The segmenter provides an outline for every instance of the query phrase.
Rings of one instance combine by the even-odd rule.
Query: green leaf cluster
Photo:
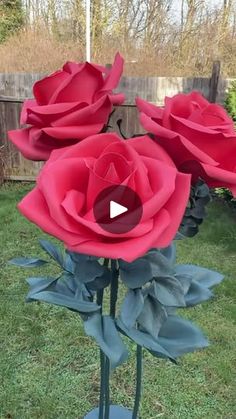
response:
[[[24,14],[21,0],[1,0],[0,5],[0,43],[6,41],[7,37],[13,34],[23,26],[24,22]]]
[[[194,186],[191,187],[189,202],[180,226],[179,231],[176,238],[179,239],[186,237],[194,237],[199,231],[199,227],[207,215],[206,209],[206,205],[211,201],[211,197],[209,188],[203,180],[199,179]]]
[[[231,84],[228,90],[225,101],[225,108],[230,116],[231,116],[234,122],[236,122],[236,80],[234,80]]]
[[[175,364],[177,357],[208,345],[207,340],[202,333],[195,325],[176,314],[176,308],[186,308],[203,302],[214,296],[210,288],[220,282],[224,278],[219,273],[193,265],[176,265],[176,253],[174,244],[165,249],[151,249],[147,254],[131,263],[120,260],[111,262],[111,268],[106,264],[101,264],[98,258],[68,251],[63,252],[53,244],[45,240],[41,240],[40,244],[47,254],[57,262],[61,268],[61,273],[57,278],[45,277],[31,277],[27,279],[30,289],[26,301],[40,301],[65,307],[79,314],[84,322],[85,332],[95,340],[110,361],[111,367],[115,368],[126,360],[128,356],[127,349],[121,337],[122,333],[139,345],[145,348],[154,356],[170,359]],[[113,287],[113,282],[116,278],[120,272],[120,280],[127,288],[126,294],[117,317],[103,314],[98,297],[99,292],[103,292],[105,288],[109,286]],[[41,266],[48,262],[35,258],[14,258],[10,263],[26,268]]]

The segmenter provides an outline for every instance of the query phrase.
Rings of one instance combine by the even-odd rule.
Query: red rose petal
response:
[[[8,135],[10,140],[21,152],[25,158],[36,161],[47,160],[50,155],[51,150],[49,148],[46,143],[43,147],[39,144],[32,144],[30,137],[30,134],[31,128],[23,128],[25,129],[20,129],[16,130],[8,131]]]
[[[58,71],[50,75],[35,83],[33,88],[33,92],[38,105],[45,105],[49,104],[51,99],[55,92],[68,77],[67,73],[63,71]]]

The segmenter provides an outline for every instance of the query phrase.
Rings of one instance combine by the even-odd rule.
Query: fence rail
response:
[[[139,133],[143,132],[139,124],[137,111],[134,105],[136,96],[140,96],[144,99],[162,106],[165,96],[171,96],[180,92],[189,92],[193,90],[198,90],[208,99],[212,94],[218,103],[223,103],[227,88],[233,79],[220,79],[219,76],[217,84],[212,82],[213,76],[209,78],[156,77],[143,77],[139,78],[131,77],[123,77],[117,90],[125,93],[126,97],[125,105],[117,107],[116,111],[112,117],[112,123],[115,130],[119,130],[116,124],[117,119],[122,119],[122,129],[127,137]],[[7,131],[18,128],[22,103],[27,98],[32,97],[32,85],[44,75],[42,74],[20,74],[0,74],[0,179],[3,172],[4,179],[21,180],[34,180],[43,164],[29,161],[23,158],[13,145],[7,140]]]

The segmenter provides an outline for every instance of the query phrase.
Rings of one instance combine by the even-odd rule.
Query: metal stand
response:
[[[132,419],[132,411],[129,410],[123,407],[112,405],[110,407],[109,419]],[[99,417],[99,408],[97,408],[95,409],[86,415],[84,419],[98,419]]]
[[[138,419],[138,414],[141,396],[142,372],[142,348],[137,345],[136,362],[136,387],[134,408],[133,412],[125,407],[113,405],[110,405],[110,387],[109,383],[110,375],[110,364],[109,360],[104,353],[100,350],[100,366],[101,364],[100,372],[100,392],[99,407],[94,409],[85,416],[84,419]],[[118,291],[118,283],[119,271],[117,268],[116,260],[111,260],[112,278],[110,296],[110,316],[115,318],[116,312],[116,306]],[[97,302],[102,308],[103,298],[103,289],[97,292]],[[107,265],[109,261],[105,260],[103,263]]]

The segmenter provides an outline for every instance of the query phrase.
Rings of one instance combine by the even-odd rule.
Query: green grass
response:
[[[99,379],[99,356],[97,348],[93,341],[84,335],[82,325],[77,315],[64,309],[41,303],[26,304],[24,300],[27,292],[26,277],[32,275],[32,270],[28,271],[7,265],[8,259],[21,255],[44,255],[37,245],[37,238],[46,236],[21,216],[16,209],[16,204],[25,193],[30,189],[32,185],[6,184],[0,191],[0,269],[1,273],[0,288],[0,419],[81,419],[98,401]],[[214,290],[216,295],[213,300],[195,308],[186,310],[184,315],[198,323],[209,337],[212,345],[205,350],[184,356],[177,367],[166,361],[153,358],[149,353],[145,352],[143,396],[141,410],[141,419],[179,419],[236,418],[234,378],[235,378],[236,292],[236,213],[219,203],[212,203],[209,209],[209,216],[197,237],[178,243],[178,258],[180,262],[194,263],[217,270],[225,274],[225,281]],[[130,343],[131,355],[128,363],[117,369],[112,378],[112,401],[132,408],[134,375],[135,369],[134,345]],[[56,268],[52,263],[51,269],[56,272]],[[34,273],[41,273],[38,268]]]

